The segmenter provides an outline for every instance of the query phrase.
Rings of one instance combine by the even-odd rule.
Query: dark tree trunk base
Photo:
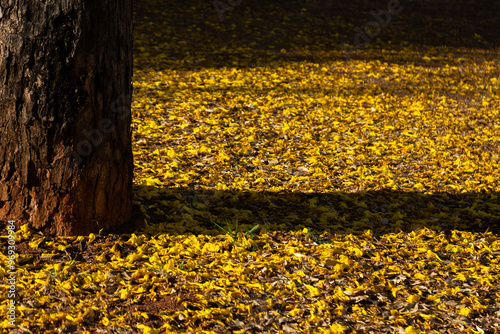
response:
[[[49,2],[33,0],[15,0],[1,10],[0,30],[0,220],[14,219],[18,225],[28,223],[31,228],[58,235],[86,234],[121,225],[130,220],[132,212],[132,188],[133,166],[131,146],[130,113],[132,61],[132,0],[54,0]]]

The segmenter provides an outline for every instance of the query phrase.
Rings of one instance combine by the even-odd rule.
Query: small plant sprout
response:
[[[236,243],[239,239],[238,238],[238,218],[236,221],[236,225],[233,231],[227,220],[225,220],[227,229],[224,228],[218,224],[214,222],[214,224],[232,239],[231,246],[234,247]],[[260,226],[260,224],[257,224],[250,230],[244,233],[244,236],[253,239],[254,233]]]

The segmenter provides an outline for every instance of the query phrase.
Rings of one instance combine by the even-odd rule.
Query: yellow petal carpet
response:
[[[387,2],[357,2],[351,6],[315,1],[232,1],[221,7],[222,2],[141,0],[135,2],[134,94],[133,98],[134,204],[146,221],[145,229],[129,234],[97,234],[68,238],[51,238],[24,227],[16,232],[17,258],[16,331],[36,333],[119,333],[500,333],[500,198],[500,97],[499,44],[489,11],[473,8],[478,15],[468,17],[463,2],[442,1],[442,13],[414,2],[401,2],[402,8],[363,48],[353,42],[357,31],[376,19],[369,10],[386,10]],[[0,328],[8,334],[8,269],[4,264],[0,270]],[[2,233],[2,263],[7,263],[6,233]],[[425,14],[439,16],[428,25],[418,24]]]

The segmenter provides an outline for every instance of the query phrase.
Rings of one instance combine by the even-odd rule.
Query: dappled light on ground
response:
[[[98,234],[68,238],[52,238],[24,228],[17,232],[18,325],[35,333],[69,332],[178,333],[498,333],[500,313],[500,198],[500,92],[498,36],[492,32],[491,14],[478,9],[478,15],[453,19],[463,2],[440,2],[439,15],[427,29],[418,24],[420,15],[437,15],[432,8],[418,8],[420,2],[407,3],[366,46],[354,45],[356,29],[374,20],[369,11],[387,9],[387,1],[336,7],[320,1],[281,1],[252,3],[243,1],[218,15],[211,2],[136,1],[133,96],[134,205],[145,221],[144,229],[128,234]],[[7,304],[0,306],[1,328],[6,327]],[[0,293],[6,296],[9,285],[0,285]],[[2,266],[0,277],[9,277]]]

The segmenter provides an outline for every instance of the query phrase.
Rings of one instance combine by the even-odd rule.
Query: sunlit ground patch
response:
[[[17,325],[34,333],[116,331],[138,333],[496,333],[498,329],[500,288],[499,193],[500,92],[498,46],[488,13],[477,8],[479,22],[465,14],[460,1],[441,8],[446,15],[429,25],[416,24],[423,14],[435,15],[431,8],[417,8],[416,2],[407,4],[366,48],[352,47],[355,28],[374,20],[369,11],[387,8],[387,2],[374,2],[372,8],[357,2],[353,7],[277,1],[256,6],[243,1],[220,17],[210,2],[182,2],[136,1],[133,96],[134,206],[142,214],[146,226],[133,234],[97,234],[68,238],[52,238],[25,228],[17,232]],[[7,303],[0,306],[1,331],[7,332]],[[0,293],[6,297],[9,285],[0,285]],[[10,274],[2,266],[0,276],[4,281]],[[6,260],[6,248],[2,246],[2,261]]]

